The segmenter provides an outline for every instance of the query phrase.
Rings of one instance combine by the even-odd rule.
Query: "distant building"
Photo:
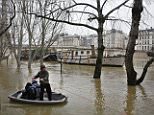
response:
[[[136,42],[136,44],[137,44],[135,48],[136,50],[147,51],[152,50],[154,47],[154,29],[153,28],[149,28],[151,29],[139,30],[138,38]]]
[[[59,34],[58,43],[57,41],[58,46],[78,46],[91,47],[91,45],[94,45],[95,48],[99,47],[98,46],[98,38],[97,34],[94,34],[86,36],[82,37],[84,36],[75,35],[61,34],[60,36]],[[125,47],[125,42],[126,36],[122,31],[113,29],[109,31],[105,31],[103,35],[103,39],[104,45],[106,48],[120,48],[124,49]]]
[[[105,35],[104,33],[104,46],[107,48],[120,48],[124,49],[125,48],[125,44],[126,34],[125,34],[121,31],[119,30],[113,29],[109,31],[106,31]]]
[[[80,46],[81,42],[80,44],[81,40],[80,41],[81,37],[82,36],[77,35],[73,35],[63,34],[61,36],[60,34],[58,40],[57,45],[60,46],[71,46],[69,47],[74,46]]]
[[[80,39],[80,46],[88,47],[89,45],[89,38],[88,40],[87,36],[81,36]]]
[[[88,36],[89,42],[89,46],[94,45],[94,47],[98,47],[98,36],[96,34],[92,34]]]
[[[121,31],[120,30],[112,29],[113,30],[104,31],[103,36],[103,42],[105,47],[108,48],[120,48],[124,49],[125,47],[125,43],[127,36],[126,38],[126,34],[125,34]],[[87,38],[89,42],[89,44],[88,42],[89,46],[91,45],[95,45],[93,46],[98,47],[98,41],[97,43],[98,37],[96,34],[94,34],[92,35],[87,36]]]

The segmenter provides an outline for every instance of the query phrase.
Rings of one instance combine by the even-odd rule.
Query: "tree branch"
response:
[[[56,19],[47,17],[46,16],[38,15],[34,13],[30,13],[30,14],[34,14],[36,17],[40,17],[43,18],[57,22],[65,23],[71,25],[79,26],[86,27],[93,30],[97,31],[97,28],[95,28],[86,24],[76,23],[71,22],[63,20]]]
[[[143,69],[143,71],[141,77],[137,80],[136,84],[139,85],[144,79],[147,72],[149,66],[153,63],[154,59],[154,58],[151,58],[146,64]]]
[[[95,17],[98,17],[96,15],[90,12],[83,11],[85,12],[81,11],[69,11],[69,13],[82,13],[91,15]]]
[[[60,10],[65,11],[67,10],[77,6],[87,6],[91,8],[96,10],[97,12],[97,8],[90,4],[86,3],[78,3],[74,2],[75,4],[66,8]]]
[[[125,22],[126,23],[130,26],[131,26],[131,22],[126,21],[126,20],[115,18],[109,18],[105,20],[117,21]]]
[[[131,6],[129,6],[125,4],[124,6],[128,8],[134,8]]]
[[[104,6],[108,0],[105,0],[101,8],[101,12],[102,11]]]
[[[122,3],[116,7],[114,8],[110,11],[104,16],[106,20],[110,14],[121,7],[122,6],[126,4],[129,0],[126,0],[126,1]]]

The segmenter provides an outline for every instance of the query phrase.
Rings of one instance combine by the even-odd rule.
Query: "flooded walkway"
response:
[[[94,67],[90,66],[70,65],[63,65],[63,70],[61,75],[60,73],[60,64],[54,63],[46,63],[47,68],[50,74],[50,81],[53,91],[60,92],[68,96],[68,101],[66,104],[45,106],[40,105],[22,104],[10,102],[7,96],[11,93],[24,87],[27,81],[31,81],[32,76],[34,76],[39,70],[39,64],[35,62],[32,66],[32,70],[29,71],[25,62],[20,70],[16,70],[15,62],[10,60],[9,62],[9,66],[6,65],[6,63],[2,63],[0,66],[0,115],[153,115],[154,111],[153,106],[154,108],[154,66],[150,67],[147,75],[144,81],[141,86],[132,87],[128,87],[126,82],[126,78],[125,69],[120,67],[121,68],[108,67],[102,68],[101,80],[95,80],[91,77],[93,76]],[[140,75],[141,67],[138,66],[136,69]]]

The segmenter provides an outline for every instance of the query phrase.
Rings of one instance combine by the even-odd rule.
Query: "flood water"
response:
[[[153,115],[154,113],[154,66],[151,66],[148,71],[147,75],[143,83],[139,86],[134,87],[128,86],[127,87],[125,68],[121,67],[116,68],[114,67],[106,67],[102,68],[102,74],[100,80],[96,80],[92,79],[94,68],[93,66],[69,65],[63,65],[63,70],[61,75],[60,72],[60,64],[51,62],[45,63],[49,72],[50,76],[50,81],[53,91],[62,93],[68,97],[68,102],[63,104],[57,105],[37,105],[25,104],[10,102],[8,98],[8,95],[16,91],[21,89],[25,86],[26,82],[31,81],[32,76],[34,76],[39,70],[39,63],[35,62],[32,66],[32,70],[28,70],[27,67],[26,62],[23,62],[22,66],[20,70],[16,69],[15,61],[11,59],[9,61],[9,65],[7,66],[4,60],[0,66],[0,115]],[[142,67],[143,62],[137,62],[138,66],[136,66],[136,70],[140,76],[140,74]]]

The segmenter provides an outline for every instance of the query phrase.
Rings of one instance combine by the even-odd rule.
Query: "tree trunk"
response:
[[[138,38],[139,23],[141,18],[141,13],[143,10],[142,0],[134,0],[134,4],[132,10],[132,22],[131,29],[130,31],[128,44],[126,50],[126,54],[125,63],[127,75],[127,81],[128,85],[136,85],[136,80],[137,74],[135,70],[134,71],[133,61],[133,57],[135,50],[136,39]]]
[[[29,50],[28,63],[28,68],[30,69],[31,68],[32,60],[33,60],[32,55],[32,46],[31,48],[32,44],[32,38],[30,30],[29,32]]]
[[[23,27],[24,21],[24,17],[22,16],[21,20],[21,24],[19,37],[18,42],[18,52],[17,63],[17,67],[20,68],[21,64],[21,56],[22,48],[23,36],[24,36],[23,33]]]
[[[103,44],[103,34],[102,36],[103,28],[103,22],[100,22],[99,26],[100,24],[99,28],[101,29],[98,29],[98,43],[97,56],[95,69],[93,78],[100,78],[101,74],[102,65],[103,53],[105,48]]]
[[[2,22],[0,24],[0,29],[1,27],[0,32],[1,34],[2,30],[6,28],[7,26],[7,0],[2,0],[2,6],[1,6],[2,8],[1,11],[2,9],[1,14],[0,22]],[[1,35],[0,38],[0,61],[1,61],[3,57],[5,54],[4,55],[4,50],[6,47],[5,48],[6,44],[5,46],[6,41],[5,43],[6,39],[6,33],[5,33]]]
[[[44,48],[45,50],[44,45],[44,41],[45,37],[44,28],[41,29],[43,29],[42,32],[42,39],[41,46],[41,50],[40,54],[41,52],[40,56],[41,54],[40,59],[40,65],[44,64],[43,63],[43,57],[45,53]],[[42,26],[43,28],[43,25]]]
[[[139,85],[144,79],[147,72],[149,66],[153,63],[154,59],[154,57],[150,59],[146,64],[143,69],[143,71],[140,78],[137,80],[136,84]]]
[[[95,67],[94,74],[93,78],[99,78],[100,80],[102,66],[102,62],[103,54],[105,47],[103,45],[103,34],[102,36],[103,32],[103,25],[105,21],[104,17],[102,15],[100,3],[100,0],[97,0],[97,6],[98,10],[97,8],[98,14],[98,28],[97,32],[98,36],[98,47],[97,51],[98,49],[97,53],[96,66]]]
[[[28,27],[28,31],[29,41],[29,49],[28,62],[28,68],[31,69],[32,61],[33,61],[32,50],[33,50],[32,47],[32,35],[33,37],[30,27]],[[30,26],[30,25],[29,24],[29,26]]]
[[[41,53],[41,57],[40,57],[40,65],[42,65],[43,64],[43,56],[45,55],[45,51],[44,51],[45,48],[44,48],[44,45],[45,45],[45,34],[46,32],[45,32],[46,31],[46,27],[45,26],[46,26],[45,19],[41,19],[41,29],[42,29],[41,36],[43,38],[41,39],[41,52],[40,53]],[[43,13],[43,11],[41,10],[41,13]],[[40,5],[41,8],[41,5]],[[42,9],[42,8],[41,9]],[[45,14],[45,13],[44,13]]]

